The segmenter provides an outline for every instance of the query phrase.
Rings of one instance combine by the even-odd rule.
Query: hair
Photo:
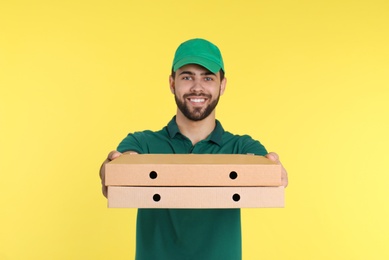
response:
[[[220,76],[220,81],[222,81],[223,80],[225,76],[225,72],[221,69],[219,70]],[[173,67],[171,71],[171,77],[172,75],[173,79],[175,78],[175,74],[176,74],[174,70],[173,71]]]

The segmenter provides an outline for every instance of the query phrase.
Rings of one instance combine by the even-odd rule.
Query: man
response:
[[[181,44],[176,51],[173,62],[172,73],[169,80],[171,91],[174,95],[177,106],[177,113],[165,128],[156,132],[149,131],[137,132],[128,135],[119,145],[117,151],[112,151],[103,165],[124,153],[183,154],[187,153],[206,154],[252,154],[266,156],[280,164],[277,154],[273,153],[268,154],[265,148],[257,141],[246,135],[242,136],[234,135],[224,130],[215,117],[215,108],[226,87],[226,81],[223,60],[218,47],[203,39],[192,39]],[[137,218],[136,253],[136,260],[156,260],[160,259],[173,260],[193,259],[210,260],[234,260],[241,259],[241,232],[240,209],[139,209]],[[103,186],[103,192],[106,197],[107,192],[104,182],[104,166],[100,172]],[[282,166],[282,172],[283,186],[287,186],[287,175],[285,170]]]

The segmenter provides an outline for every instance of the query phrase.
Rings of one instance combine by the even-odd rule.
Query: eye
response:
[[[192,80],[192,77],[190,76],[185,76],[181,78],[184,80]]]
[[[204,80],[207,81],[212,81],[214,79],[211,77],[205,77]]]

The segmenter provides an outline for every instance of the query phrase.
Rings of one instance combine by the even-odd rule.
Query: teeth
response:
[[[200,102],[204,102],[206,100],[204,99],[190,99],[191,102],[200,103]]]

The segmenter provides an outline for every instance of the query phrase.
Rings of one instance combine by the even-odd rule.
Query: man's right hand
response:
[[[109,153],[106,160],[103,163],[100,169],[100,176],[102,187],[102,192],[105,197],[107,197],[107,191],[108,189],[106,185],[105,184],[105,164],[106,164],[115,159],[119,157],[123,154],[138,154],[137,152],[131,151],[127,151],[123,153],[117,152],[119,151],[114,150]]]
[[[106,164],[111,161],[121,156],[123,154],[117,151],[111,151],[108,155],[106,160],[103,163],[100,169],[100,176],[102,187],[102,192],[105,197],[107,197],[107,187],[105,184],[105,164]]]

